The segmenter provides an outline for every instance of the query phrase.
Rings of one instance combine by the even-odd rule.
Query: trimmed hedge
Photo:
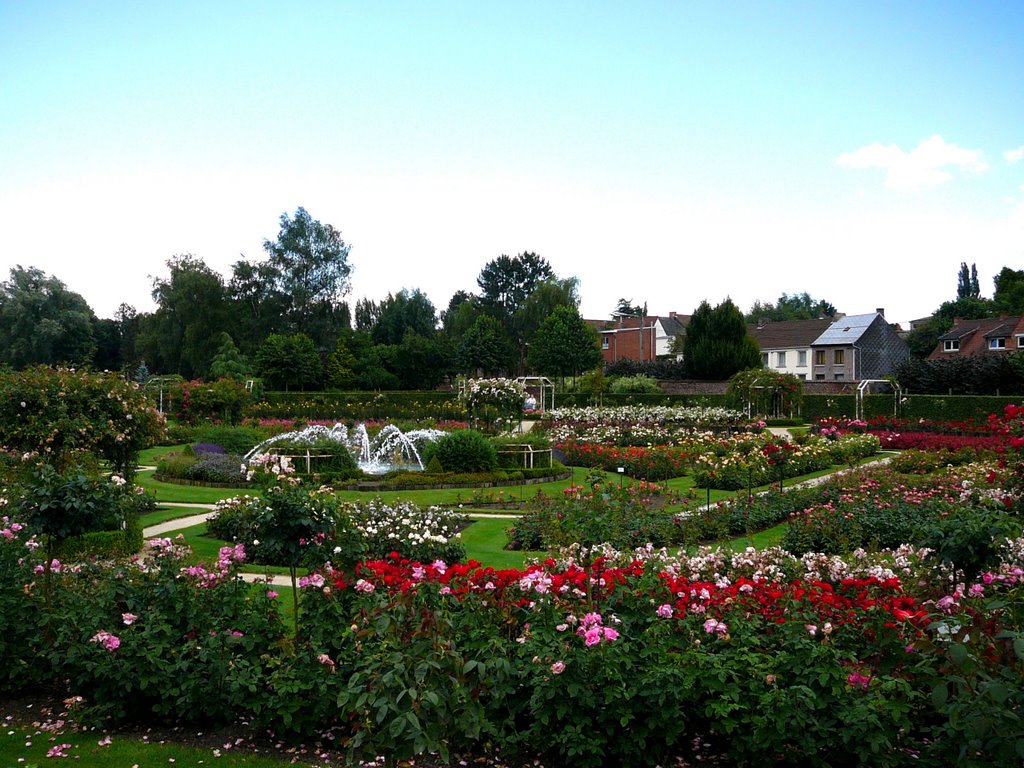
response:
[[[129,521],[124,530],[98,531],[69,538],[61,542],[55,552],[56,558],[64,562],[71,562],[94,559],[103,560],[128,557],[140,551],[143,544],[143,526],[137,518]]]

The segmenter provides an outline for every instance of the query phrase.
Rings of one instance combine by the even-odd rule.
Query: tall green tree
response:
[[[602,360],[598,334],[588,325],[573,307],[562,306],[556,308],[541,324],[531,341],[527,358],[530,368],[543,375],[575,376],[598,367]]]
[[[456,368],[460,372],[475,376],[494,376],[508,372],[515,365],[516,351],[515,346],[498,320],[490,315],[481,315],[462,337],[455,351]]]
[[[487,263],[481,271],[477,279],[477,283],[480,289],[479,300],[481,307],[507,327],[512,317],[542,280],[554,277],[553,269],[546,259],[532,252],[524,252],[514,257],[503,255]]]
[[[411,332],[425,338],[432,338],[437,329],[437,315],[435,307],[426,295],[418,289],[409,290],[404,288],[394,295],[388,294],[387,298],[381,302],[377,309],[375,322],[370,330],[374,343],[399,345],[407,333]]]
[[[1024,314],[1024,270],[1015,270],[1005,266],[994,278],[995,289],[993,299],[997,314],[1016,315]]]
[[[958,278],[957,299],[971,298],[975,299],[980,298],[980,285],[978,284],[977,269],[974,263],[969,270],[967,263],[962,261]]]
[[[90,363],[96,348],[94,333],[95,316],[83,297],[67,289],[61,281],[33,267],[24,268],[19,265],[11,268],[8,280],[0,284],[0,362],[16,368],[39,364],[49,365],[60,364],[80,365]]]
[[[684,346],[684,363],[689,378],[720,381],[728,379],[739,371],[761,367],[760,350],[755,340],[747,334],[747,324],[741,312],[729,298],[712,309],[705,300],[693,314],[688,325]]]
[[[513,318],[512,327],[516,339],[522,346],[529,342],[547,317],[557,309],[563,307],[577,310],[580,301],[578,291],[579,281],[576,277],[560,278],[554,276],[540,281],[526,297]]]
[[[326,367],[326,373],[327,385],[333,389],[346,390],[351,389],[356,383],[356,370],[357,361],[355,356],[350,349],[346,338],[351,332],[339,334],[334,350],[328,356]]]
[[[240,349],[251,356],[269,334],[282,332],[285,328],[285,316],[289,299],[282,291],[276,269],[268,262],[251,262],[243,260],[232,265],[232,275],[227,287],[227,293],[231,306],[233,332]]]
[[[240,381],[248,377],[251,371],[251,367],[248,360],[242,354],[229,333],[223,331],[219,336],[219,346],[217,352],[212,361],[208,374],[209,380],[215,380],[223,378],[228,378]]]
[[[151,314],[143,316],[140,323],[139,340],[140,351],[152,371],[179,374],[189,380],[206,375],[219,346],[219,334],[228,329],[230,316],[223,279],[201,259],[190,254],[174,256],[166,262],[170,275],[167,279],[154,278],[152,294],[158,308]]]
[[[264,248],[268,255],[268,274],[273,281],[273,291],[284,298],[282,313],[285,329],[304,332],[312,338],[317,348],[326,349],[333,348],[335,338],[343,324],[344,300],[349,291],[352,268],[348,261],[350,247],[343,239],[340,231],[315,219],[300,206],[293,216],[282,214],[277,240],[264,240]]]
[[[268,388],[288,391],[292,389],[304,390],[318,387],[322,381],[320,357],[311,338],[301,333],[295,334],[271,334],[263,343],[257,353],[255,362],[259,374],[265,381]]]

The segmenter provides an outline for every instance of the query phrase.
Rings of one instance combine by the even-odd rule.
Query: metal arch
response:
[[[894,419],[897,415],[897,410],[901,397],[902,390],[900,386],[897,382],[886,379],[866,379],[860,381],[857,387],[855,401],[855,418],[864,420],[864,411],[863,400],[865,392],[872,384],[885,384],[892,387],[894,396],[893,413]]]

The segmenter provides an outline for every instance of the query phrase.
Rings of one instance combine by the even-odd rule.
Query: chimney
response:
[[[880,315],[884,318],[885,316],[885,312],[884,308],[876,308],[876,313]]]

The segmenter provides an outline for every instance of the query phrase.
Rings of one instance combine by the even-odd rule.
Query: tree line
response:
[[[271,389],[429,389],[458,374],[488,376],[534,372],[557,376],[574,376],[600,365],[601,355],[596,334],[579,315],[578,279],[558,277],[547,259],[529,251],[488,261],[477,277],[478,292],[457,291],[441,312],[420,289],[404,288],[380,301],[362,298],[350,309],[351,273],[350,246],[335,227],[319,222],[300,206],[294,215],[282,214],[277,238],[263,241],[264,258],[237,260],[226,279],[193,254],[176,255],[166,262],[168,275],[153,278],[154,311],[141,313],[123,303],[111,319],[97,319],[84,298],[36,268],[15,267],[0,288],[0,363],[16,369],[38,364],[90,365],[100,370],[124,370],[132,375],[177,374],[187,379],[260,376]]]

